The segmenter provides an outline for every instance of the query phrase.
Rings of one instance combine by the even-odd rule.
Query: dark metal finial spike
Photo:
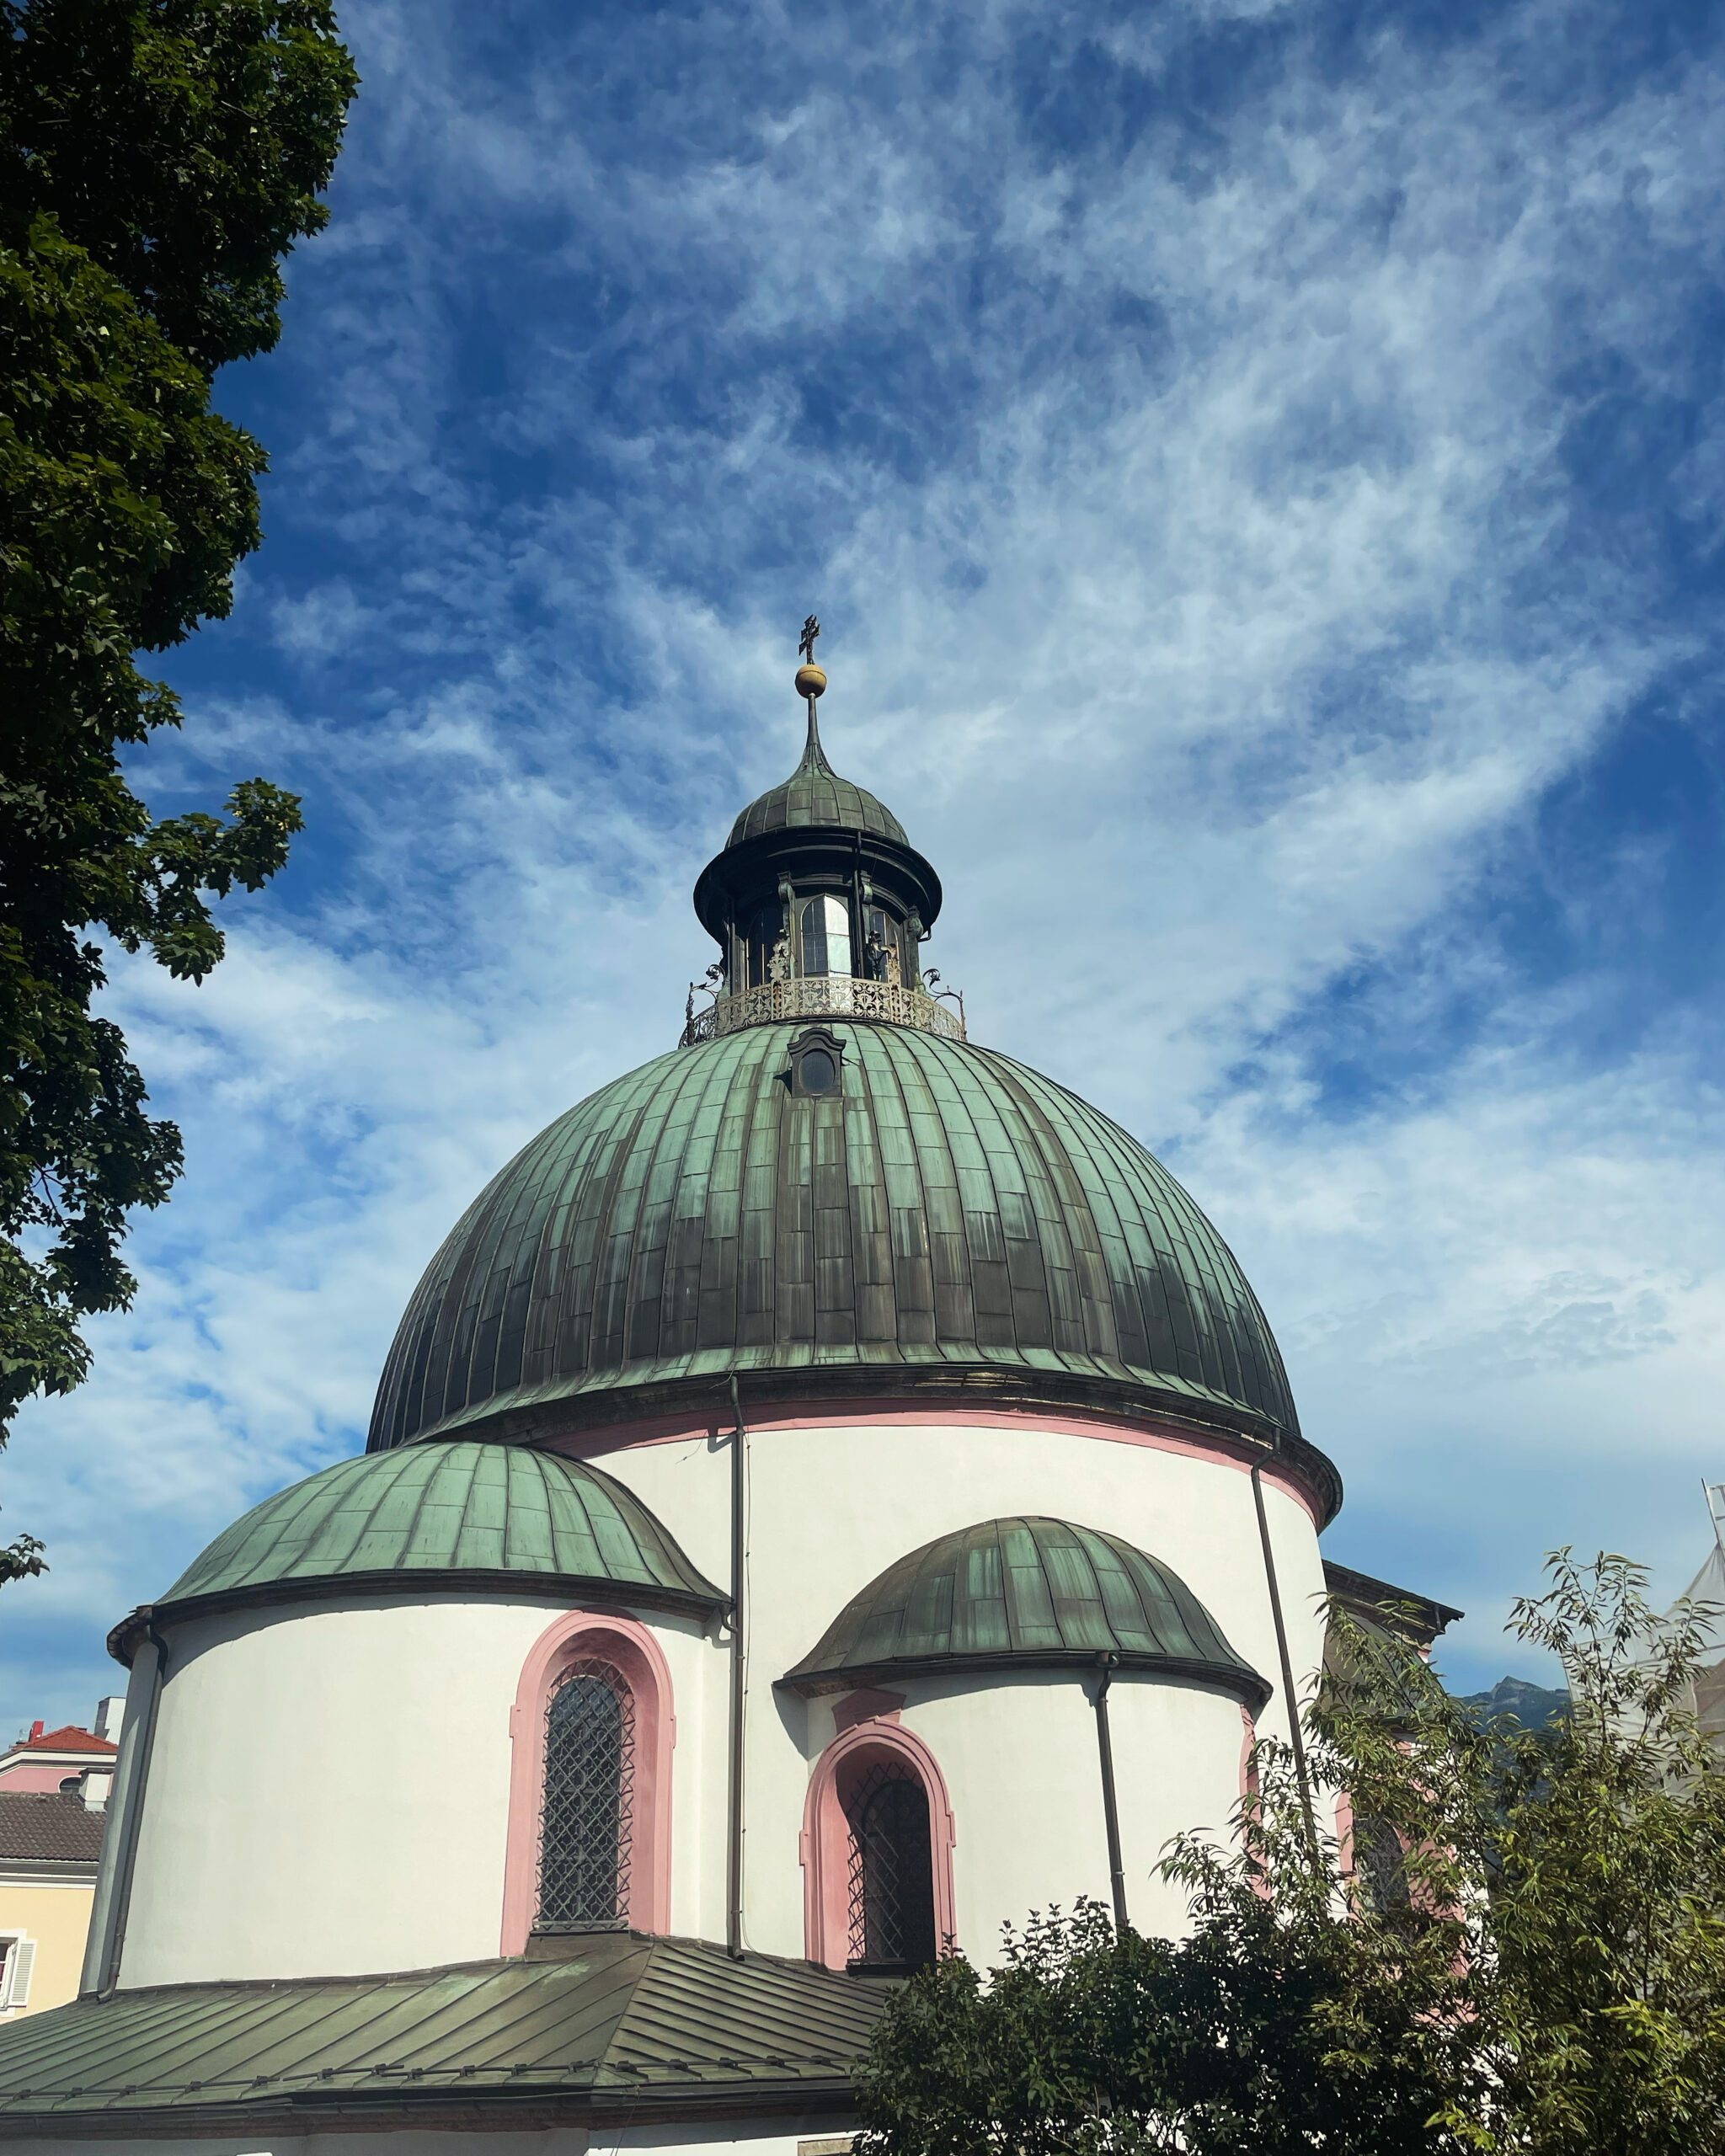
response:
[[[806,667],[814,670],[814,687],[806,696],[808,728],[804,762],[825,757],[818,730],[817,698],[825,678],[819,670],[814,659],[814,643],[823,632],[817,616],[812,613],[804,619],[798,651]],[[804,675],[799,670],[798,686],[804,686]]]

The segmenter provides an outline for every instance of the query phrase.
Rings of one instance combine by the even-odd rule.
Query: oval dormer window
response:
[[[849,915],[843,899],[830,895],[807,900],[802,910],[802,969],[804,976],[849,975],[853,972]]]

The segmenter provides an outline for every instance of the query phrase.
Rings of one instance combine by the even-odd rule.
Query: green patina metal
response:
[[[0,2029],[0,2138],[35,2132],[168,2132],[170,2122],[200,2133],[279,2124],[299,2134],[349,2116],[374,2122],[398,2112],[423,2124],[499,2126],[535,2099],[571,2116],[633,2119],[659,2105],[747,2104],[775,2110],[847,2104],[851,2073],[893,1988],[752,1953],[734,1961],[718,1945],[622,1934],[594,1937],[566,1960],[482,1963],[404,1975],[303,1982],[186,1984],[85,1998]]]
[[[768,832],[788,829],[820,828],[859,831],[908,846],[905,832],[895,817],[872,794],[838,775],[829,764],[811,722],[810,738],[801,760],[792,776],[752,802],[735,819],[728,843],[730,846]]]
[[[802,1392],[902,1394],[928,1384],[970,1383],[1057,1398],[1101,1389],[1105,1404],[1150,1406],[1228,1431],[1252,1428],[1334,1475],[1300,1440],[1285,1374],[1268,1323],[1236,1262],[1175,1179],[1123,1129],[1064,1088],[1001,1054],[902,1027],[840,1020],[828,1027],[842,1045],[841,1091],[825,1100],[794,1095],[787,1080],[794,1023],[766,1024],[664,1056],[595,1092],[535,1139],[482,1193],[431,1262],[403,1320],[380,1385],[369,1443],[377,1451],[432,1434],[626,1417],[651,1389],[702,1384],[718,1397],[729,1374],[794,1374]]]
[[[217,1538],[173,1585],[157,1610],[191,1600],[314,1583],[456,1575],[535,1575],[718,1605],[725,1598],[696,1570],[652,1513],[616,1480],[588,1465],[516,1446],[458,1438],[340,1462],[266,1499]]]
[[[815,1648],[782,1680],[798,1690],[817,1692],[872,1682],[980,1668],[1082,1667],[1111,1656],[1122,1666],[1215,1684],[1257,1707],[1268,1697],[1270,1687],[1233,1649],[1206,1609],[1169,1567],[1116,1535],[1044,1517],[996,1518],[947,1534],[899,1560],[847,1604]]]

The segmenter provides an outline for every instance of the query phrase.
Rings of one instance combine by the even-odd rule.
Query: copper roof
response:
[[[1212,1684],[1261,1709],[1271,1688],[1234,1650],[1209,1612],[1170,1567],[1115,1534],[1040,1516],[992,1519],[940,1537],[896,1561],[849,1602],[814,1649],[782,1681],[795,1689],[812,1692],[980,1668],[1093,1666],[1104,1657],[1120,1666]]]
[[[825,1390],[903,1395],[919,1383],[969,1382],[1164,1412],[1283,1442],[1310,1467],[1332,1509],[1338,1491],[1332,1469],[1299,1441],[1294,1402],[1270,1327],[1231,1251],[1181,1186],[1130,1134],[1063,1087],[999,1054],[929,1034],[852,1020],[830,1023],[844,1050],[841,1096],[815,1100],[793,1094],[784,1080],[795,1023],[765,1024],[668,1054],[601,1089],[550,1126],[492,1181],[434,1257],[401,1324],[381,1382],[368,1444],[377,1450],[435,1433],[521,1432],[654,1411],[651,1388],[702,1386],[717,1398],[734,1371],[756,1399],[774,1374],[809,1398]]]
[[[262,1502],[206,1548],[154,1607],[155,1616],[215,1601],[275,1599],[323,1590],[390,1592],[431,1577],[517,1589],[537,1582],[638,1604],[713,1610],[727,1599],[689,1561],[664,1525],[633,1493],[598,1468],[552,1454],[469,1439],[451,1439],[341,1461]],[[126,1660],[142,1613],[116,1628],[112,1651]]]
[[[891,1987],[751,1952],[737,1961],[704,1942],[617,1934],[585,1939],[570,1959],[491,1961],[401,1975],[152,1988],[83,1999],[0,2028],[0,2136],[77,2127],[163,2132],[175,2121],[210,2132],[227,2119],[251,2128],[279,2121],[303,2134],[340,2120],[465,2123],[533,2115],[632,2117],[668,2102],[684,2113],[841,2105],[848,2100],[851,2065],[864,2048]]]
[[[836,773],[825,755],[811,710],[808,744],[799,764],[789,777],[759,797],[737,816],[726,845],[732,846],[766,832],[788,829],[820,828],[859,831],[909,845],[900,821],[872,794]]]

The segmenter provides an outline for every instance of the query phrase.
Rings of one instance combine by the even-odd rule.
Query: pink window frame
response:
[[[510,1715],[511,1769],[503,1903],[501,1953],[510,1957],[524,1954],[536,1915],[544,1772],[546,1714],[551,1694],[562,1673],[574,1662],[599,1660],[616,1669],[630,1688],[634,1711],[633,1795],[626,1919],[630,1930],[665,1935],[670,1927],[672,1764],[676,1731],[670,1673],[662,1650],[649,1630],[633,1619],[607,1613],[572,1611],[561,1614],[540,1636],[526,1659]]]
[[[881,1760],[907,1766],[923,1789],[930,1810],[930,1838],[936,1939],[942,1951],[957,1939],[953,1855],[956,1838],[950,1799],[938,1764],[925,1742],[895,1721],[870,1716],[841,1730],[821,1754],[809,1781],[799,1852],[804,1876],[805,1954],[810,1961],[841,1971],[849,1961],[850,1830],[841,1798],[840,1780]]]

